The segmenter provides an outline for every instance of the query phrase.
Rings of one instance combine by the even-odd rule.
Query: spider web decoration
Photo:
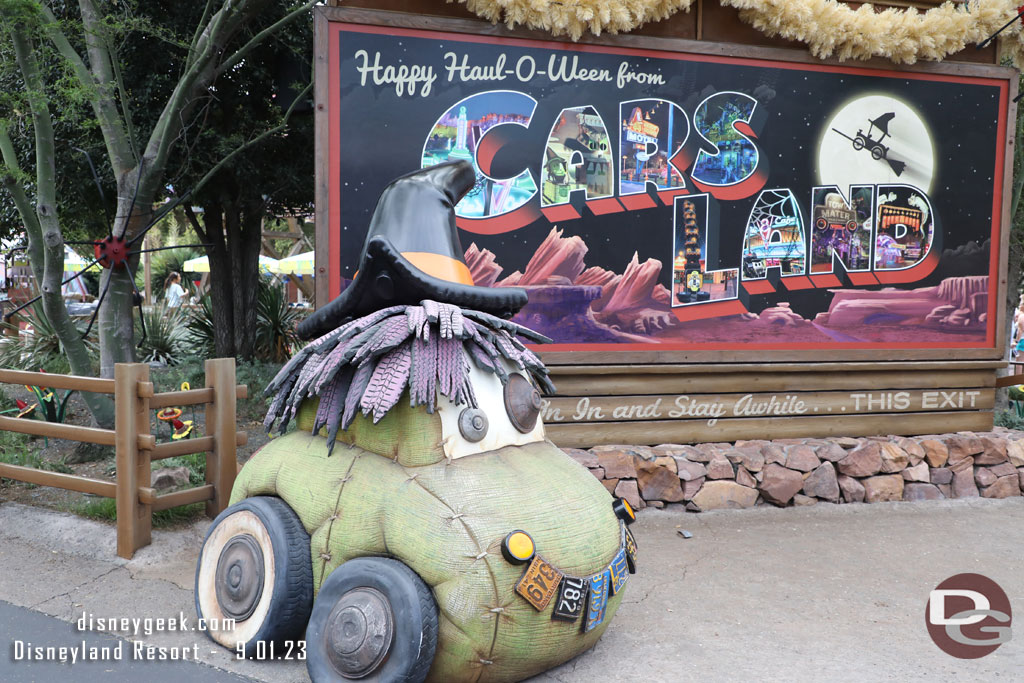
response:
[[[198,244],[178,245],[145,249],[134,249],[134,245],[147,234],[149,230],[192,194],[192,189],[186,192],[160,209],[153,217],[133,238],[113,235],[113,221],[107,212],[104,192],[94,165],[86,151],[74,148],[85,156],[100,197],[106,218],[107,236],[97,240],[83,241],[65,240],[63,244],[92,246],[96,258],[85,265],[82,269],[60,283],[61,287],[80,277],[92,266],[98,264],[106,270],[123,269],[127,271],[139,315],[141,334],[138,347],[145,342],[147,335],[142,307],[144,298],[135,283],[135,275],[128,261],[133,256],[169,249],[196,247],[208,248],[210,244]],[[87,337],[96,321],[112,280],[111,273],[97,300],[97,304],[86,328],[81,335],[82,340]],[[129,217],[133,214],[145,161],[144,157],[140,162],[138,178],[128,212]],[[4,315],[4,321],[8,323],[14,315],[43,297],[39,294]],[[24,247],[16,247],[13,251]]]
[[[308,344],[298,352],[267,386],[264,394],[275,395],[263,424],[270,431],[283,432],[305,398],[320,396],[320,402],[312,430],[315,435],[325,425],[328,430],[328,454],[332,452],[339,429],[347,430],[359,410],[376,424],[396,405],[408,387],[411,406],[425,405],[428,413],[434,413],[438,392],[457,405],[477,406],[470,380],[470,364],[497,376],[504,386],[509,377],[502,360],[528,373],[543,393],[555,392],[543,362],[520,342],[517,335],[539,343],[551,340],[527,328],[488,314],[426,299],[419,306],[393,306],[352,321]]]
[[[752,227],[757,235],[757,227],[765,220],[772,230],[792,225],[800,226],[800,215],[791,192],[787,190],[765,190],[759,196],[752,209],[747,226],[747,238],[751,236]],[[782,243],[787,252],[785,258],[799,258],[803,256],[803,243],[799,241]],[[765,247],[769,244],[765,238]]]

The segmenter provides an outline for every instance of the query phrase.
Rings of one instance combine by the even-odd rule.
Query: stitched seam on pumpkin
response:
[[[492,581],[495,603],[500,600],[497,578],[490,564],[490,556],[481,546],[479,541],[476,536],[472,531],[464,518],[460,515],[458,519],[472,542],[476,545],[477,551],[485,553],[484,562]],[[413,479],[412,482],[419,486],[426,492],[437,500],[454,514],[456,514],[456,510],[443,499],[417,479]],[[500,618],[495,619],[495,627],[492,642],[488,651],[488,657],[492,657],[498,637],[498,633],[500,626]],[[482,674],[482,668],[477,674],[476,680],[478,680]]]
[[[340,500],[346,484],[351,478],[351,474],[356,461],[362,456],[361,452],[354,455],[344,476],[341,481],[332,515],[329,519],[329,524],[325,539],[325,549],[330,553],[330,539],[334,524],[340,517],[339,512]],[[321,573],[318,585],[322,585],[325,577],[326,565],[328,560],[321,555],[319,559],[321,560]]]

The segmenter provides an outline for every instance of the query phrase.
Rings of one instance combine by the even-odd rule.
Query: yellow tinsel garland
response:
[[[835,0],[721,0],[722,4],[741,9],[740,17],[763,33],[805,43],[818,58],[836,57],[841,60],[883,57],[895,62],[911,64],[919,60],[938,60],[984,40],[1017,14],[1017,3],[1013,0],[975,0],[958,6],[948,2],[923,12],[915,9],[888,9],[878,12],[868,3],[855,10]],[[1014,52],[1020,53],[1020,25],[1016,22],[1006,32],[1019,34],[1012,38]]]
[[[987,38],[1017,13],[1017,0],[974,0],[958,5],[948,2],[926,11],[889,8],[879,12],[869,3],[854,9],[836,0],[720,0],[721,4],[739,9],[741,18],[765,34],[805,43],[814,55],[821,58],[835,57],[841,60],[883,57],[898,63],[913,63],[919,60],[939,60]],[[693,0],[448,0],[452,2],[464,2],[469,10],[495,23],[502,21],[511,28],[520,24],[577,40],[585,30],[599,35],[603,32],[628,32],[648,22],[664,19],[679,11],[689,11]],[[1018,21],[1003,34],[1008,38],[1009,52],[1018,65],[1024,62],[1024,35]]]
[[[663,20],[681,10],[686,12],[695,0],[447,0],[447,2],[464,2],[470,11],[494,23],[505,22],[510,29],[519,24],[532,28],[546,30],[555,35],[567,35],[575,41],[587,30],[599,36],[602,32],[628,32],[649,21]]]

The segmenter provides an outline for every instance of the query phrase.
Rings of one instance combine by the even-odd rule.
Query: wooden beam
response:
[[[298,240],[302,238],[303,236],[301,232],[297,234],[295,233],[275,231],[268,231],[264,230],[261,234],[263,238],[272,239],[283,239]]]
[[[213,437],[213,450],[206,455],[206,480],[215,490],[215,495],[207,501],[206,514],[213,518],[227,507],[237,472],[236,446],[237,442],[236,426],[237,422],[236,403],[235,358],[207,359],[205,365],[206,385],[214,390],[214,401],[206,406],[206,429]]]
[[[995,376],[992,371],[981,371],[881,372],[814,372],[783,374],[756,373],[712,375],[690,374],[639,375],[627,374],[609,374],[598,378],[588,375],[558,377],[555,382],[558,396],[643,395],[704,393],[741,393],[845,390],[854,391],[875,391],[884,390],[995,387]]]
[[[983,360],[967,361],[945,360],[941,361],[822,362],[806,363],[785,362],[733,363],[644,364],[572,365],[547,365],[552,378],[575,375],[640,374],[712,374],[735,373],[787,373],[873,371],[902,372],[912,371],[955,370],[995,370],[1007,368],[1007,360]]]
[[[204,436],[195,438],[156,444],[151,453],[151,460],[155,461],[183,455],[208,452],[212,452],[216,446],[213,436]],[[245,446],[248,441],[248,432],[238,431],[235,434],[235,446]]]
[[[612,429],[611,423],[676,419],[722,420],[758,416],[849,415],[887,413],[918,413],[928,411],[992,410],[996,394],[992,388],[978,387],[965,389],[809,392],[653,395],[576,397],[552,397],[543,401],[542,415],[546,425],[593,423]]]
[[[110,498],[115,498],[117,490],[116,484],[108,482],[62,473],[46,471],[15,465],[0,463],[0,478],[6,478],[42,486],[47,486]]]
[[[135,551],[151,542],[152,513],[150,505],[139,504],[138,487],[150,484],[150,451],[138,449],[139,435],[149,434],[150,407],[148,398],[138,396],[139,382],[149,382],[149,365],[141,363],[117,363],[115,367],[115,385],[116,460],[117,472],[116,494],[117,508],[117,553],[122,558],[131,559]]]
[[[0,416],[0,430],[9,431],[43,437],[64,439],[108,446],[116,446],[115,431],[88,427],[47,422],[40,420]]]
[[[197,487],[162,495],[154,495],[154,490],[150,488],[139,488],[139,499],[141,503],[151,505],[153,512],[210,500],[214,498],[214,487],[208,484]]]
[[[176,406],[201,405],[211,403],[214,399],[213,391],[210,387],[183,391],[166,392],[157,394],[150,394],[150,406],[153,410],[167,407]],[[236,399],[247,398],[248,392],[246,385],[237,385],[236,390]],[[145,390],[140,386],[140,395]]]
[[[115,381],[111,379],[106,379],[69,375],[62,375],[5,369],[0,369],[0,383],[20,384],[66,390],[85,391],[94,393],[113,394],[115,390]]]

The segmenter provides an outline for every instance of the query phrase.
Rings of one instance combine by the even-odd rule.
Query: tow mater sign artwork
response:
[[[840,358],[844,349],[956,349],[995,350],[1000,237],[1009,88],[1007,79],[886,70],[539,41],[328,22],[327,35],[327,188],[330,296],[335,296],[355,275],[364,230],[380,189],[407,170],[463,158],[475,165],[477,185],[455,208],[471,277],[476,285],[526,287],[531,301],[516,319],[556,340],[545,351],[831,350]]]

